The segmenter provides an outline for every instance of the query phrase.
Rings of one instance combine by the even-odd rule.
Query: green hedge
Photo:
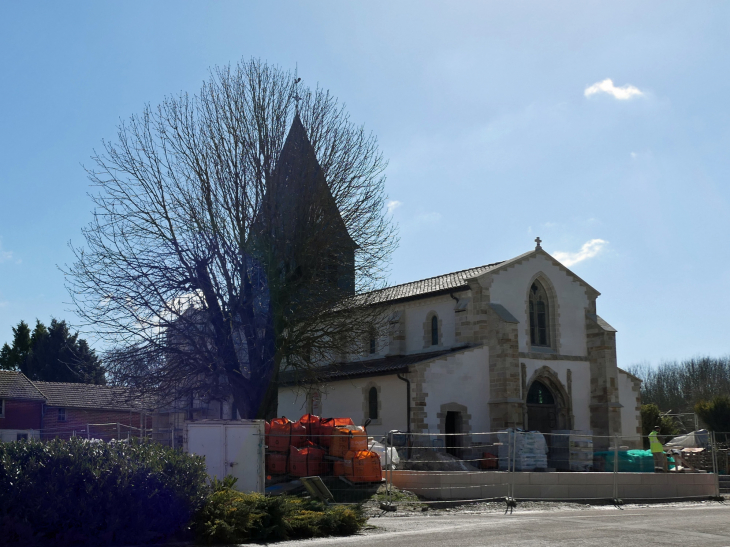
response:
[[[230,489],[232,482],[214,484],[216,490],[208,499],[206,503],[193,522],[193,529],[199,542],[210,544],[224,544],[254,542],[271,542],[289,539],[299,539],[316,537],[352,535],[360,530],[367,520],[359,507],[327,506],[319,502],[288,496],[269,497],[259,494],[246,494]]]
[[[67,545],[135,544],[164,540],[186,528],[195,512],[202,506],[208,493],[203,459],[155,444],[135,441],[114,443],[96,442],[76,438],[69,441],[57,440],[48,442],[24,441],[0,444],[0,537],[7,544],[62,546]]]

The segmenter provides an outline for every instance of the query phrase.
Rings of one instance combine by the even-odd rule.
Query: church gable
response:
[[[476,279],[489,293],[490,302],[504,306],[519,322],[519,351],[551,353],[576,356],[586,356],[585,327],[585,313],[595,309],[595,299],[599,293],[541,249],[536,250],[501,264],[493,270]]]

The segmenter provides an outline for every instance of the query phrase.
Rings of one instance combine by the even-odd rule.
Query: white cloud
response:
[[[435,223],[440,221],[442,217],[441,213],[435,212],[426,213],[420,214],[415,217],[415,222],[420,224],[423,223]]]
[[[600,93],[605,93],[610,95],[619,100],[628,100],[635,96],[642,96],[643,92],[634,86],[627,84],[620,87],[616,87],[611,79],[606,79],[589,86],[584,91],[584,95],[587,97]]]
[[[570,267],[578,263],[596,256],[600,253],[608,242],[600,239],[593,239],[583,244],[579,252],[555,252],[551,255],[567,267]]]
[[[403,203],[397,200],[392,200],[387,202],[386,206],[388,214],[392,215],[395,209],[399,208],[402,204]]]
[[[635,159],[637,157],[637,153],[633,152],[631,152],[630,155],[632,159]]]
[[[0,240],[0,263],[13,260],[13,252],[11,251],[7,251],[3,250],[2,246],[2,242]],[[21,260],[16,261],[19,263],[20,261]]]

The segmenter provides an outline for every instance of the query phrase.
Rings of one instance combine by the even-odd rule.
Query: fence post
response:
[[[391,494],[392,484],[392,465],[389,464],[389,457],[390,447],[392,447],[392,432],[388,432],[387,443],[385,449],[386,476],[386,490],[387,502],[388,506],[392,505],[392,498]]]
[[[619,499],[618,492],[618,457],[619,439],[618,435],[614,435],[614,450],[613,473],[613,485],[614,503]]]
[[[716,439],[715,433],[713,430],[710,434],[710,439],[712,451],[712,455],[713,473],[715,476],[715,497],[720,498],[719,479],[718,464],[717,460]]]
[[[518,432],[517,432],[516,428],[513,428],[513,435],[508,434],[508,438],[510,438],[512,443],[511,447],[511,470],[509,491],[509,495],[510,499],[514,500],[514,485],[516,466],[516,456],[517,436]],[[508,469],[509,467],[509,458],[508,460]]]
[[[121,438],[120,423],[118,422],[116,423],[117,431],[117,440],[121,440]]]
[[[86,424],[87,436],[87,440],[90,439],[90,427],[88,423]]]

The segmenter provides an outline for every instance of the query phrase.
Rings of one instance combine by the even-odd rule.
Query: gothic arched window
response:
[[[431,345],[434,346],[439,344],[439,334],[438,317],[434,314],[431,319]]]
[[[530,342],[532,346],[550,346],[549,327],[549,305],[546,291],[541,283],[537,280],[530,286],[529,297],[529,310]]]
[[[376,387],[371,387],[368,392],[368,417],[372,420],[378,419],[378,393]]]

